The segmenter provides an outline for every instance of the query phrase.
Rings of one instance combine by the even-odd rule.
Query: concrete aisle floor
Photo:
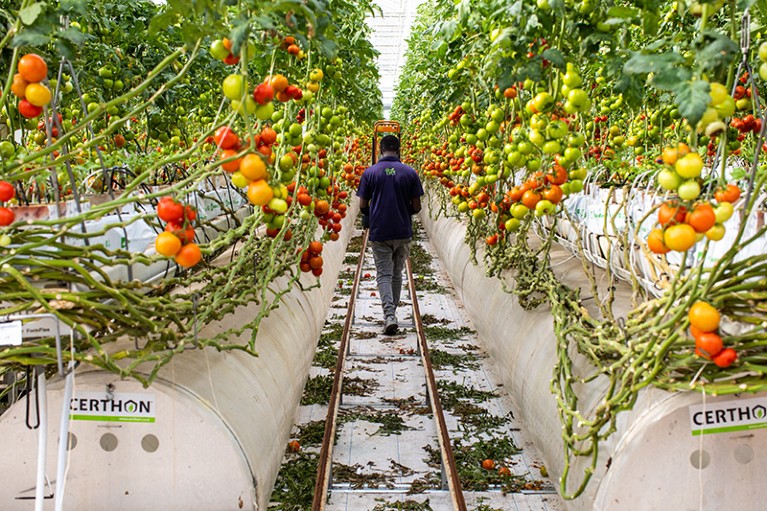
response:
[[[410,297],[405,283],[397,313],[400,330],[395,336],[383,336],[383,316],[377,292],[372,254],[366,251],[350,340],[336,442],[333,452],[332,484],[327,509],[353,511],[398,509],[446,511],[454,508],[448,491],[442,489],[436,428],[426,399],[424,370],[418,350]],[[525,437],[524,425],[515,417],[512,399],[503,389],[491,361],[485,355],[469,321],[428,241],[416,234],[411,257],[422,318],[468,509],[473,510],[564,511],[564,505],[556,494],[533,445]],[[315,382],[331,381],[331,361],[327,356],[339,342],[361,240],[355,235],[350,244],[323,335],[296,422],[295,437],[303,439],[301,447],[304,456],[319,452],[316,433],[311,440],[306,433],[311,425],[321,426],[327,412],[326,402],[311,394]],[[288,466],[297,453],[288,453],[275,492],[285,492],[285,478],[290,476]],[[496,468],[487,471],[481,466],[484,459],[493,459]],[[274,509],[301,509],[296,507],[274,504]]]

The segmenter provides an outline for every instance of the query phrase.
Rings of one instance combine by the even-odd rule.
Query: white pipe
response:
[[[37,380],[37,397],[39,406],[38,419],[39,423],[38,432],[38,449],[37,472],[35,502],[35,511],[43,511],[45,482],[45,467],[47,456],[47,420],[46,379],[44,370],[41,370]]]
[[[55,499],[55,511],[63,511],[63,502],[65,482],[65,473],[67,465],[68,454],[69,414],[70,404],[73,392],[74,380],[74,361],[70,361],[68,368],[69,372],[65,379],[65,384],[60,423],[56,482]]]

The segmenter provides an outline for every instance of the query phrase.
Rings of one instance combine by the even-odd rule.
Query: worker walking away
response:
[[[400,141],[396,136],[386,135],[380,141],[380,157],[377,163],[367,168],[362,175],[356,195],[360,198],[361,212],[369,218],[369,240],[374,257],[377,275],[377,285],[384,315],[384,334],[391,335],[397,332],[396,308],[400,298],[403,277],[402,272],[406,261],[409,256],[412,233],[412,216],[421,210],[421,197],[424,193],[421,182],[415,170],[399,160]]]

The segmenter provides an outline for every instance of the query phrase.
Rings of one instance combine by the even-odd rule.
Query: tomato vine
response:
[[[763,342],[765,337],[764,224],[764,108],[758,93],[767,75],[746,64],[767,56],[767,46],[758,51],[767,11],[763,2],[537,0],[529,2],[431,1],[423,5],[413,30],[423,36],[412,40],[392,115],[414,127],[407,156],[422,169],[441,214],[467,221],[467,240],[475,260],[481,251],[489,275],[499,276],[525,309],[549,305],[558,349],[551,386],[562,419],[565,465],[560,479],[562,496],[573,499],[583,492],[597,467],[599,443],[613,433],[618,412],[632,408],[641,390],[650,385],[669,391],[702,391],[718,395],[764,391]],[[715,334],[728,349],[727,360],[702,355],[687,312],[701,301],[725,319]],[[554,242],[565,246],[582,260],[586,286],[574,290],[564,285],[550,262]],[[605,390],[595,411],[580,410],[581,386],[597,378]],[[616,313],[617,285],[630,289],[631,310]],[[582,477],[570,473],[574,458],[588,458]],[[724,195],[725,186],[746,190],[744,199]],[[585,358],[593,371],[579,374],[574,360]],[[670,224],[661,213],[663,209],[678,208]],[[595,302],[591,310],[583,304],[587,297]]]

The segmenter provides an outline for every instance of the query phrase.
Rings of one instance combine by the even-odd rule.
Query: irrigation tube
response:
[[[75,362],[70,360],[68,368],[68,373],[65,380],[65,384],[60,423],[58,453],[56,480],[55,501],[55,511],[62,511],[63,507],[63,503],[65,482],[65,474],[67,463],[67,453],[69,446],[68,436],[69,420],[69,411],[74,385],[74,370]]]
[[[41,368],[37,380],[37,392],[39,403],[39,410],[38,449],[37,472],[35,502],[35,511],[43,511],[45,480],[45,464],[47,456],[47,410],[46,387],[46,380],[45,371]]]

